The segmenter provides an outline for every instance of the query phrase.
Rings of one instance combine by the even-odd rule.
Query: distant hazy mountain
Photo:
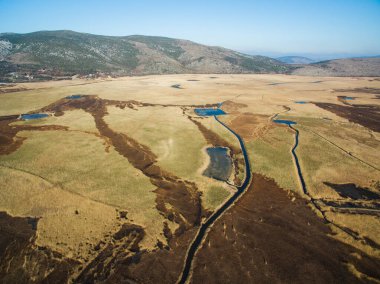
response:
[[[10,33],[0,34],[0,77],[9,77],[11,72],[13,77],[17,74],[32,74],[34,78],[47,76],[47,74],[54,75],[88,74],[98,72],[111,73],[117,75],[165,74],[180,73],[285,73],[290,72],[292,68],[281,62],[271,58],[262,56],[252,56],[219,47],[212,47],[199,44],[190,41],[160,37],[134,35],[122,37],[104,36],[81,33],[70,31],[41,31],[27,34],[18,34]]]
[[[320,76],[380,76],[380,57],[370,57],[366,58],[362,58],[352,58],[331,60],[318,62],[306,65],[300,66],[291,73],[297,75]]]
[[[300,56],[285,56],[276,58],[278,60],[284,63],[291,64],[309,64],[315,62],[315,61],[309,58]]]

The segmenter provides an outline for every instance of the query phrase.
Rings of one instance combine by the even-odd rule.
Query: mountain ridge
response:
[[[188,40],[157,36],[134,35],[120,36],[97,35],[66,30],[56,31],[38,31],[24,34],[14,33],[0,33],[0,81],[7,82],[15,82],[60,79],[70,79],[73,75],[86,76],[129,76],[163,74],[182,74],[186,73],[201,74],[287,74],[317,76],[380,76],[380,59],[376,57],[368,58],[339,59],[305,64],[288,64],[269,57],[258,55],[250,55],[222,47],[204,45]]]
[[[307,57],[301,56],[283,56],[281,57],[276,58],[276,59],[284,63],[291,64],[309,64],[315,62],[317,62],[316,61]]]
[[[65,30],[58,31],[41,31],[24,34],[9,33],[0,35],[0,76],[6,77],[10,73],[31,73],[35,76],[40,75],[38,70],[44,69],[44,74],[72,75],[77,74],[105,73],[118,76],[123,75],[171,74],[182,73],[288,73],[292,68],[274,59],[263,56],[252,56],[221,47],[203,45],[187,40],[164,37],[135,35],[125,36],[113,36],[95,35]]]

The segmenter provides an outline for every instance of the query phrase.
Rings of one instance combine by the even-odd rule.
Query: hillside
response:
[[[352,58],[323,61],[306,65],[300,66],[291,73],[295,75],[320,76],[380,76],[380,57],[373,57],[371,58]]]
[[[223,48],[206,46],[189,41],[169,38],[137,35],[121,37],[93,35],[68,31],[41,31],[27,34],[0,34],[0,77],[7,80],[22,79],[47,79],[52,76],[71,76],[75,74],[91,74],[100,72],[115,75],[173,74],[178,73],[285,73],[291,71],[290,67],[276,60],[262,56],[253,56],[247,55]]]
[[[278,60],[284,63],[289,64],[309,64],[315,62],[315,61],[309,58],[300,56],[282,56],[284,57],[275,58]]]

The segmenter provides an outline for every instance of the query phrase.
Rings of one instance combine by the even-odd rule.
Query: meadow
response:
[[[200,197],[203,213],[202,218],[223,204],[235,189],[233,185],[206,177],[202,174],[210,161],[205,149],[214,145],[206,135],[218,136],[232,147],[239,148],[238,139],[212,117],[199,118],[194,111],[195,107],[223,103],[221,107],[227,114],[219,118],[244,138],[253,172],[271,178],[283,190],[296,193],[299,198],[309,199],[302,191],[291,153],[295,140],[294,132],[289,127],[272,123],[274,117],[296,121],[295,127],[300,133],[297,154],[310,195],[317,200],[351,202],[325,183],[355,185],[379,193],[380,146],[378,133],[317,106],[313,102],[342,104],[335,89],[380,88],[380,82],[366,78],[346,78],[273,75],[174,75],[131,77],[18,84],[7,89],[20,88],[19,92],[7,91],[6,85],[0,95],[0,117],[37,111],[41,108],[75,94],[95,96],[97,101],[135,101],[134,107],[120,107],[116,103],[107,105],[103,120],[113,132],[130,138],[155,157],[154,164],[162,171],[169,173],[164,179],[173,178],[180,185],[194,185]],[[93,113],[85,108],[64,110],[63,116],[50,112],[47,118],[26,121],[14,119],[10,122],[9,127],[30,127],[15,134],[23,143],[14,151],[0,156],[0,210],[15,216],[40,218],[37,230],[37,245],[48,247],[78,261],[87,262],[95,257],[94,247],[100,242],[111,242],[111,236],[127,221],[140,226],[146,231],[140,247],[151,252],[160,242],[169,246],[168,227],[173,235],[181,225],[180,219],[186,219],[182,213],[177,215],[168,200],[162,205],[157,190],[157,177],[146,173],[120,154],[109,137],[102,135]],[[335,212],[326,205],[324,209],[331,220],[379,244],[378,216]],[[344,94],[355,96],[354,104],[380,106],[374,94],[353,91]],[[340,231],[335,237],[374,255],[379,255],[379,249],[354,240]],[[64,126],[65,129],[40,131],[36,128],[49,125]],[[242,180],[245,173],[240,170],[238,179]],[[127,212],[126,217],[121,217],[120,212]],[[179,83],[182,88],[172,88]],[[193,119],[205,128],[200,132],[201,127]]]

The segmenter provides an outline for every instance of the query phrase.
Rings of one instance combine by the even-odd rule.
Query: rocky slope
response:
[[[282,56],[284,57],[279,57],[276,59],[284,63],[289,64],[309,64],[315,62],[315,61],[309,58],[300,56]]]
[[[320,76],[380,76],[380,58],[376,57],[370,58],[352,58],[323,61],[306,65],[302,65],[292,72],[293,74],[297,75]]]
[[[74,75],[95,76],[110,75],[114,76],[159,74],[198,73],[272,73],[319,76],[380,76],[380,58],[359,58],[332,60],[309,64],[308,58],[293,57],[279,58],[278,60],[263,56],[253,56],[220,47],[207,46],[184,40],[161,37],[136,35],[120,37],[95,35],[64,30],[60,31],[42,31],[24,34],[8,33],[0,34],[0,82],[15,82],[70,78]]]
[[[223,48],[206,46],[189,41],[161,37],[141,36],[137,35],[122,37],[104,36],[80,33],[69,31],[42,31],[26,34],[0,34],[0,77],[11,79],[16,76],[28,79],[48,78],[50,76],[82,74],[104,73],[120,75],[166,74],[185,73],[286,73],[292,69],[287,65],[269,57],[247,55]]]

